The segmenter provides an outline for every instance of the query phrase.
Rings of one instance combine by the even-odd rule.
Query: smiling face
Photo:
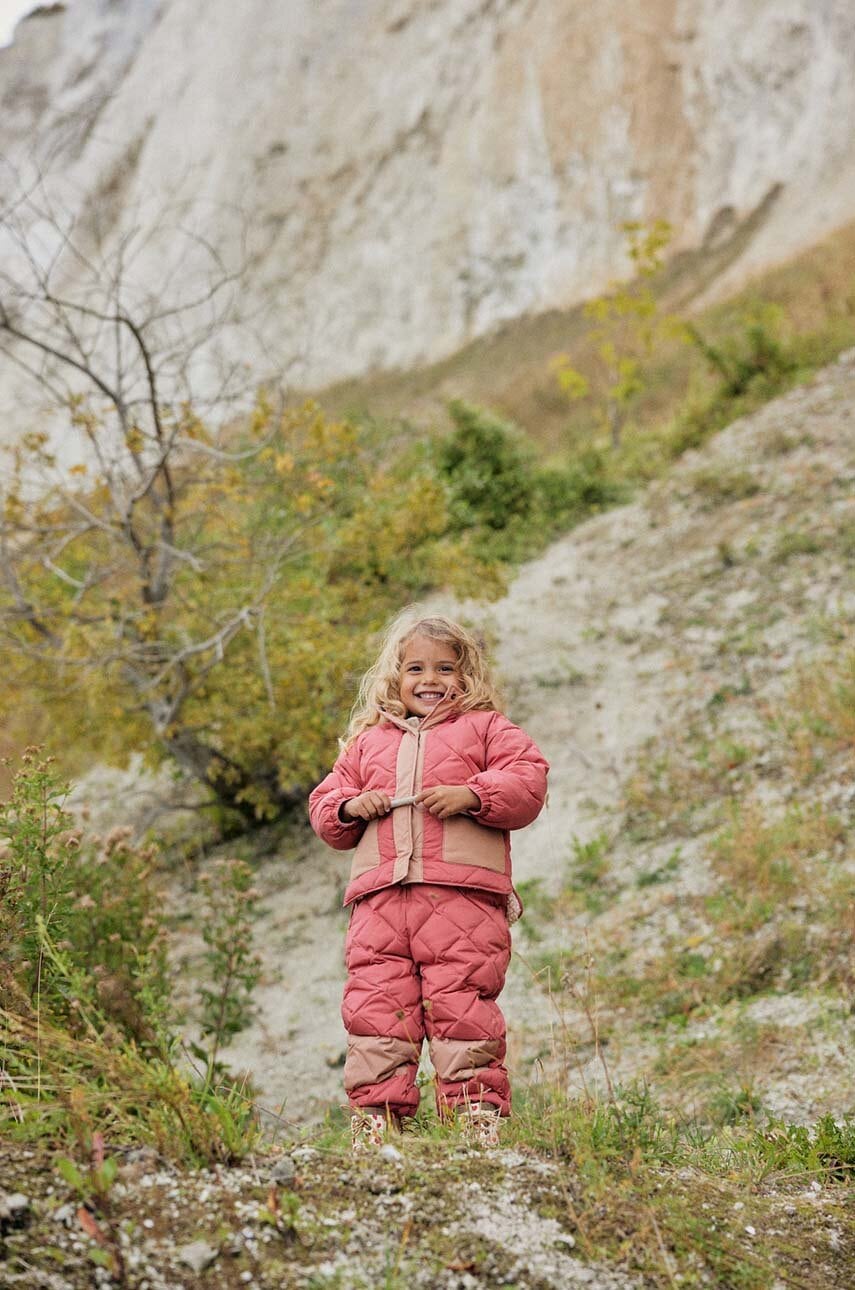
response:
[[[406,644],[400,668],[400,698],[410,715],[425,716],[454,688],[459,688],[457,652],[450,643],[416,634]]]

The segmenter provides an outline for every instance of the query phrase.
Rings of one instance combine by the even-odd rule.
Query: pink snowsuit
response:
[[[310,796],[310,819],[316,834],[336,849],[356,848],[344,903],[353,905],[346,943],[347,980],[341,1009],[349,1040],[343,1080],[352,1106],[385,1106],[398,1115],[414,1114],[419,1100],[416,1078],[422,1040],[426,1034],[438,1081],[437,1097],[441,1109],[470,1101],[493,1103],[507,1116],[510,1106],[504,1020],[496,1002],[511,954],[507,902],[517,903],[511,880],[509,830],[524,827],[537,817],[545,799],[548,764],[532,740],[498,711],[450,712],[440,704],[429,716],[404,720],[389,714],[355,739]],[[441,821],[420,807],[403,806],[372,822],[342,819],[341,808],[348,799],[374,788],[400,798],[440,784],[467,784],[480,799],[480,809]]]

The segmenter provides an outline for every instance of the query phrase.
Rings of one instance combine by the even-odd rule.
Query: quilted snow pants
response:
[[[510,1084],[503,1061],[506,1053],[505,1022],[496,1000],[503,985],[510,956],[510,935],[505,909],[505,897],[491,892],[432,884],[415,883],[388,887],[359,899],[352,907],[345,954],[348,973],[341,1012],[349,1036],[343,1082],[352,1106],[386,1107],[400,1117],[414,1114],[420,1101],[416,1078],[423,1037],[428,1037],[430,1056],[437,1075],[437,1101],[439,1112],[469,1102],[493,1103],[506,1116],[510,1109]]]

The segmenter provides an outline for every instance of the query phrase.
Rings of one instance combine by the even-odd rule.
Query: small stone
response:
[[[756,1235],[756,1230],[754,1226],[750,1225],[745,1225],[744,1229],[746,1233],[752,1237]]]
[[[16,1227],[23,1226],[28,1219],[30,1208],[30,1201],[28,1197],[19,1192],[11,1193],[0,1191],[0,1227]]]
[[[217,1250],[212,1247],[203,1239],[180,1246],[176,1252],[178,1260],[192,1269],[195,1273],[199,1274],[212,1264],[217,1257]]]
[[[294,1161],[291,1156],[286,1155],[277,1161],[271,1170],[270,1175],[270,1181],[281,1186],[289,1186],[294,1182],[296,1175],[296,1167]]]
[[[576,1243],[574,1236],[567,1234],[561,1234],[556,1237],[556,1243],[560,1245],[564,1245],[570,1248],[574,1248]]]
[[[126,1152],[124,1158],[126,1163],[142,1165],[154,1167],[158,1163],[159,1155],[155,1148],[148,1146],[134,1147]]]
[[[378,1154],[383,1159],[394,1162],[400,1162],[403,1158],[402,1154],[392,1143],[387,1143],[380,1147]]]

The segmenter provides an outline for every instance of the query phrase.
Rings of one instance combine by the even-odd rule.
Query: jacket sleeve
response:
[[[548,763],[532,739],[498,712],[491,720],[486,736],[487,768],[467,780],[467,785],[480,797],[481,809],[471,811],[471,817],[482,824],[503,829],[520,829],[531,823],[540,813],[546,798]]]
[[[357,745],[353,744],[340,755],[331,771],[309,796],[309,813],[311,825],[315,833],[330,846],[341,851],[354,847],[359,842],[367,822],[360,820],[346,822],[340,818],[339,811],[344,802],[362,793]]]

